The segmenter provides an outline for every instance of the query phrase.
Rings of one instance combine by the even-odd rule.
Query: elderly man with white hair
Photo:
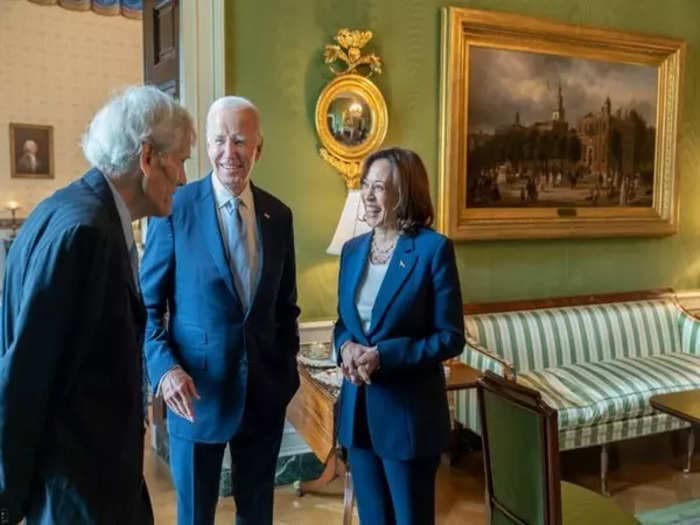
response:
[[[36,173],[42,169],[44,169],[37,157],[39,149],[38,144],[33,139],[27,139],[23,145],[23,151],[17,162],[17,171],[23,173]]]
[[[144,431],[142,349],[145,312],[137,284],[137,258],[130,222],[146,216],[164,216],[170,214],[174,190],[185,181],[183,163],[189,157],[195,129],[188,113],[169,96],[152,87],[133,87],[116,96],[95,115],[82,141],[84,155],[93,168],[82,177],[39,204],[24,223],[8,255],[0,327],[0,524],[17,523],[24,515],[27,524],[153,524],[149,496],[142,476]]]
[[[291,209],[250,182],[250,175],[262,152],[263,140],[258,109],[249,101],[239,97],[223,97],[212,104],[207,118],[207,144],[212,173],[177,192],[171,217],[150,221],[141,274],[141,284],[148,315],[145,349],[150,384],[161,391],[167,405],[171,469],[177,493],[178,524],[214,524],[224,446],[229,445],[232,462],[232,489],[236,504],[236,524],[272,524],[274,474],[287,405],[299,385],[296,363],[298,347],[295,260]],[[168,325],[163,322],[166,307],[170,313]]]

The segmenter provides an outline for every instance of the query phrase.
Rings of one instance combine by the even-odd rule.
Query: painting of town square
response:
[[[651,207],[653,199],[657,101],[657,69],[649,66],[599,61],[545,54],[472,46],[469,59],[468,144],[466,196],[466,208],[585,207]]]

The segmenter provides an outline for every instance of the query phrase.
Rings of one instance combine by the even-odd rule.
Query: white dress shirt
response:
[[[252,191],[249,182],[239,196],[241,200],[242,204],[239,208],[239,212],[245,224],[247,235],[247,250],[250,255],[249,265],[250,273],[253,277],[251,293],[251,298],[254,297],[259,278],[260,260],[258,230]],[[211,173],[212,183],[216,204],[217,221],[218,221],[223,242],[226,251],[227,259],[230,260],[230,248],[227,244],[228,234],[228,222],[223,214],[228,212],[224,209],[228,202],[235,198],[232,192],[222,184],[215,173]]]
[[[355,301],[364,334],[367,335],[371,324],[371,315],[379,290],[384,279],[388,268],[389,262],[382,264],[373,264],[368,260],[365,267],[360,285],[358,288]]]
[[[254,286],[257,286],[259,266],[259,244],[257,223],[252,192],[248,183],[239,196],[242,202],[239,211],[246,225],[248,245],[248,252],[251,256],[250,265],[251,275],[255,275]],[[226,252],[227,259],[230,260],[230,248],[227,244],[228,234],[228,222],[222,213],[228,213],[225,209],[227,203],[235,197],[219,180],[216,174],[212,172],[211,177],[216,206],[216,213],[223,244]],[[181,367],[177,365],[164,373],[156,389],[157,396],[162,393],[163,379],[172,371]],[[255,294],[255,288],[250,292]]]
[[[124,200],[107,176],[103,174],[112,194],[119,216],[126,245],[127,251],[129,255],[135,282],[136,288],[139,289],[138,274],[138,258],[132,257],[132,246],[135,246],[132,227],[132,221],[130,213]]]

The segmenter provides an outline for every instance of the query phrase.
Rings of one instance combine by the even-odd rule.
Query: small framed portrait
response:
[[[10,139],[11,178],[27,178],[50,179],[54,178],[53,126],[15,123],[9,124]]]

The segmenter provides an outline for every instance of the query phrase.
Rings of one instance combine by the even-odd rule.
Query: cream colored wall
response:
[[[0,218],[10,218],[4,204],[9,200],[17,200],[22,204],[21,217],[26,216],[36,204],[59,188],[81,176],[88,167],[79,146],[81,136],[95,111],[106,101],[116,88],[142,82],[142,23],[119,16],[107,17],[90,12],[74,12],[55,6],[40,6],[24,0],[0,0]],[[10,172],[9,122],[50,125],[54,127],[55,180],[11,179]]]

